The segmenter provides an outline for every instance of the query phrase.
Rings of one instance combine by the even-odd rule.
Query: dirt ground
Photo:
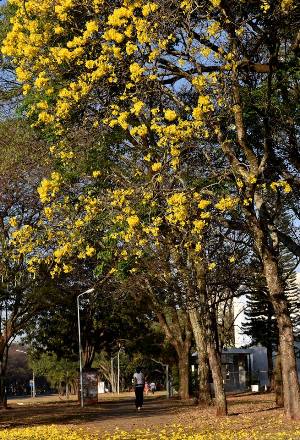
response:
[[[83,430],[99,434],[99,439],[104,432],[112,432],[117,428],[128,431],[136,429],[149,428],[154,431],[166,426],[181,424],[191,429],[203,432],[240,429],[269,431],[276,432],[300,429],[300,422],[286,422],[281,408],[276,408],[274,402],[274,396],[270,394],[245,394],[228,397],[229,405],[229,417],[216,418],[213,407],[204,409],[194,405],[193,401],[184,402],[177,399],[167,400],[164,395],[147,396],[141,412],[137,412],[134,406],[133,394],[127,393],[118,398],[114,396],[104,396],[98,405],[81,408],[76,401],[63,401],[56,398],[14,399],[9,401],[9,409],[0,411],[0,428],[4,428],[51,424],[85,428]]]

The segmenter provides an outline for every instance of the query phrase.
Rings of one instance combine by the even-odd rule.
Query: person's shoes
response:
[[[141,409],[141,407],[138,407],[137,410],[140,411]]]

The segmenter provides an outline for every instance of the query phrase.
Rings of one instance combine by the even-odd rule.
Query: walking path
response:
[[[13,427],[29,425],[57,424],[70,425],[84,425],[84,429],[95,431],[112,431],[118,428],[125,430],[148,428],[155,428],[167,424],[173,424],[176,420],[176,415],[188,410],[191,402],[184,402],[174,399],[167,400],[163,394],[145,397],[144,405],[141,411],[137,411],[134,404],[134,393],[123,393],[118,399],[116,395],[103,395],[98,405],[88,406],[81,409],[76,400],[64,400],[58,399],[58,396],[48,396],[38,397],[34,399],[30,398],[13,398],[8,401],[10,409],[6,411],[0,412],[0,427]]]
[[[274,394],[260,394],[254,395],[250,393],[228,397],[229,407],[229,417],[216,418],[214,407],[204,408],[192,405],[192,401],[186,402],[174,399],[167,400],[163,395],[147,396],[145,400],[145,404],[140,412],[135,410],[133,393],[122,393],[119,397],[115,395],[101,395],[101,402],[97,405],[80,408],[77,401],[63,401],[56,396],[46,396],[33,399],[27,398],[16,398],[9,400],[10,410],[0,410],[0,429],[5,428],[46,425],[68,426],[75,429],[81,428],[86,432],[98,433],[101,440],[103,432],[113,432],[116,428],[127,431],[147,428],[153,431],[161,430],[165,425],[183,425],[187,428],[191,428],[199,432],[225,432],[229,430],[235,432],[241,430],[258,430],[262,433],[288,431],[294,433],[296,429],[300,431],[300,422],[291,422],[287,425],[282,408],[276,408]],[[299,438],[292,434],[290,438]]]

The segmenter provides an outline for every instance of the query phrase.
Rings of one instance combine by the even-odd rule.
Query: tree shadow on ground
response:
[[[146,400],[144,406],[140,412],[136,410],[133,399],[129,399],[117,401],[104,401],[92,406],[86,406],[82,408],[76,403],[71,403],[65,402],[40,404],[36,406],[29,405],[18,407],[14,407],[6,411],[0,412],[0,428],[11,428],[40,425],[48,425],[52,424],[65,425],[71,424],[78,425],[94,422],[103,422],[114,419],[117,421],[121,419],[146,419],[160,417],[173,419],[175,412],[187,410],[191,403],[178,400],[160,398]]]

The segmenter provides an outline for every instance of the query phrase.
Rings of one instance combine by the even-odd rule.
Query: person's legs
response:
[[[135,387],[135,405],[137,409],[139,406],[139,394],[138,387]]]
[[[143,405],[143,390],[144,392],[143,387],[141,387],[140,394],[140,405],[138,406],[142,407]]]
[[[142,407],[143,403],[143,387],[136,387],[135,391],[136,395],[136,406],[137,408]]]

